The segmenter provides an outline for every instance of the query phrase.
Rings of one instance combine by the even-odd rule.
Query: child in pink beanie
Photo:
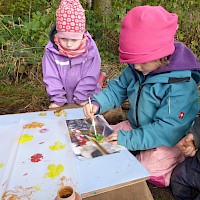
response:
[[[172,170],[178,162],[182,162],[184,158],[179,149],[175,146],[180,139],[188,132],[194,119],[199,110],[198,103],[198,84],[200,80],[200,65],[195,55],[182,43],[174,41],[174,37],[178,28],[178,17],[175,13],[170,13],[160,6],[141,6],[133,8],[129,11],[122,21],[119,40],[119,56],[120,62],[129,64],[118,77],[109,81],[108,87],[103,90],[92,99],[92,111],[87,103],[84,107],[86,117],[93,119],[95,114],[101,113],[117,107],[128,99],[130,103],[130,108],[127,116],[127,120],[113,126],[114,132],[105,139],[112,144],[118,144],[126,147],[135,154],[139,151],[137,157],[151,173],[150,181],[157,186],[162,187],[168,186]]]
[[[50,40],[46,47],[42,62],[43,74],[43,79],[46,86],[46,89],[51,101],[49,108],[54,108],[73,103],[80,105],[84,105],[87,101],[88,97],[92,97],[93,94],[97,94],[101,89],[99,82],[101,62],[99,53],[96,45],[90,34],[85,29],[85,17],[84,10],[78,0],[62,0],[59,7],[56,12],[56,27],[53,28],[50,34]]]

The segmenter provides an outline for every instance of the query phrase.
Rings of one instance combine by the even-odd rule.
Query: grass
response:
[[[48,97],[45,91],[45,90],[44,86],[34,86],[31,82],[29,83],[22,84],[16,85],[1,85],[0,88],[0,114],[11,114],[16,113],[31,112],[35,111],[46,110],[48,107]]]
[[[15,79],[12,79],[12,80],[5,76],[3,77],[0,76],[0,114],[10,114],[28,112],[47,110],[48,108],[49,102],[49,98],[47,94],[43,83],[41,73],[42,75],[41,69],[36,69],[39,71],[31,71],[30,67],[30,71],[25,73],[26,77],[24,78],[23,76],[23,83],[21,80],[17,75]],[[106,65],[102,67],[102,69],[107,75],[106,80],[104,83],[104,87],[106,87],[107,83],[107,81],[116,76],[119,74],[123,66],[111,65]],[[39,74],[41,75],[36,75]]]

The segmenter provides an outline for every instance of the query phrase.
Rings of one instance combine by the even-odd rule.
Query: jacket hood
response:
[[[195,70],[200,71],[200,64],[198,59],[189,48],[184,45],[183,43],[179,42],[175,42],[175,50],[173,54],[169,57],[169,63],[163,66],[152,72],[150,73],[152,74],[156,74],[160,73],[173,71],[188,70]]]
[[[96,54],[98,50],[97,49],[96,45],[94,41],[89,33],[90,32],[85,32],[86,36],[87,34],[88,39],[87,46],[88,55],[87,57],[86,52],[84,53],[80,56],[75,58],[71,58],[71,60],[76,59],[76,61],[81,62],[83,62],[83,60],[89,59],[93,58]],[[58,50],[58,48],[54,41],[55,34],[57,33],[56,28],[56,26],[54,26],[51,30],[49,36],[50,40],[48,44],[47,44],[45,48],[54,53],[55,54],[59,55],[61,56]]]

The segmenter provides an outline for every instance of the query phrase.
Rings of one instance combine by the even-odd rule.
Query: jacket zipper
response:
[[[69,63],[71,69],[71,58],[69,58]]]
[[[144,81],[145,83],[146,77],[145,75],[144,78],[142,82],[139,87],[137,95],[136,106],[136,119],[137,127],[139,127],[138,111],[138,106],[140,97],[141,91],[144,85],[143,86]]]

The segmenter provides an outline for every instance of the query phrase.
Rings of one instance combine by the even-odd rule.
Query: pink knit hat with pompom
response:
[[[81,39],[83,38],[83,34],[85,31],[85,23],[86,23],[84,10],[79,1],[80,0],[62,0],[60,4],[58,9],[56,11],[56,28],[57,32],[56,36],[60,38],[77,39]]]
[[[135,64],[139,64],[159,59],[169,55],[173,53],[175,49],[174,42],[174,36],[178,27],[178,17],[175,13],[170,13],[160,6],[139,6],[130,10],[124,18],[121,25],[120,35],[119,42],[119,54],[120,62],[124,63]]]

